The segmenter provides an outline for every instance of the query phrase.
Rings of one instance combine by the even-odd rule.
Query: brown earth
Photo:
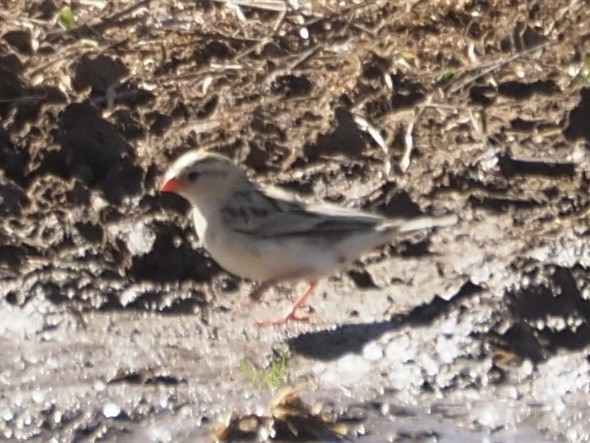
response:
[[[0,0],[0,438],[72,441],[200,441],[227,413],[258,414],[272,395],[245,375],[244,360],[263,371],[280,355],[287,356],[287,383],[300,386],[303,399],[330,404],[336,417],[362,422],[366,441],[570,440],[589,440],[590,344],[590,171],[590,3],[581,0],[561,1],[287,1],[79,1],[72,4],[74,26],[65,30],[57,24],[62,5],[53,1]],[[275,292],[249,311],[239,304],[251,285],[225,273],[200,248],[183,199],[157,193],[157,180],[172,158],[191,147],[224,152],[249,169],[257,179],[304,195],[395,216],[458,213],[459,226],[388,246],[326,281],[309,308],[315,312],[314,322],[271,329],[257,329],[254,319],[277,316],[287,305],[286,292]],[[289,426],[277,436],[289,438]]]

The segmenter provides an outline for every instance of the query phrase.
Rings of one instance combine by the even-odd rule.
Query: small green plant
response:
[[[449,81],[455,76],[455,72],[451,70],[446,70],[439,76],[438,81],[441,83],[445,83]]]
[[[72,10],[69,6],[64,6],[61,10],[59,14],[57,19],[60,26],[67,30],[71,29],[75,27],[75,22]]]
[[[586,54],[583,58],[582,63],[582,65],[579,71],[575,76],[574,79],[573,77],[574,82],[584,82],[584,83],[590,80],[590,54]]]
[[[252,384],[258,388],[270,389],[277,388],[284,385],[287,379],[287,368],[288,360],[286,352],[282,352],[275,357],[267,368],[263,369],[257,369],[250,361],[243,357],[240,361],[239,369]]]

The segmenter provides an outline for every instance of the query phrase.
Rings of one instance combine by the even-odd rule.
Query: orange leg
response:
[[[296,321],[306,321],[310,320],[308,316],[301,316],[297,314],[297,310],[302,307],[313,293],[317,285],[317,281],[310,281],[308,289],[295,301],[290,310],[284,317],[275,320],[259,321],[257,323],[258,326],[275,326],[284,324],[291,320]]]

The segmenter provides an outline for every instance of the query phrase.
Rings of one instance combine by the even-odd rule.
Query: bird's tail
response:
[[[394,231],[398,233],[407,233],[417,231],[430,229],[438,227],[447,227],[455,225],[458,221],[458,217],[453,214],[437,217],[424,216],[408,219],[394,219],[388,220],[383,223],[382,227],[388,230]]]

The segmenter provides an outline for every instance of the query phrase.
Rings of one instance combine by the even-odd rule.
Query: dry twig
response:
[[[463,89],[485,75],[495,71],[509,63],[534,52],[542,50],[555,43],[556,42],[548,41],[539,45],[520,52],[506,58],[482,64],[477,66],[470,67],[464,72],[479,71],[465,79],[456,85],[448,89],[448,94],[453,94]]]

